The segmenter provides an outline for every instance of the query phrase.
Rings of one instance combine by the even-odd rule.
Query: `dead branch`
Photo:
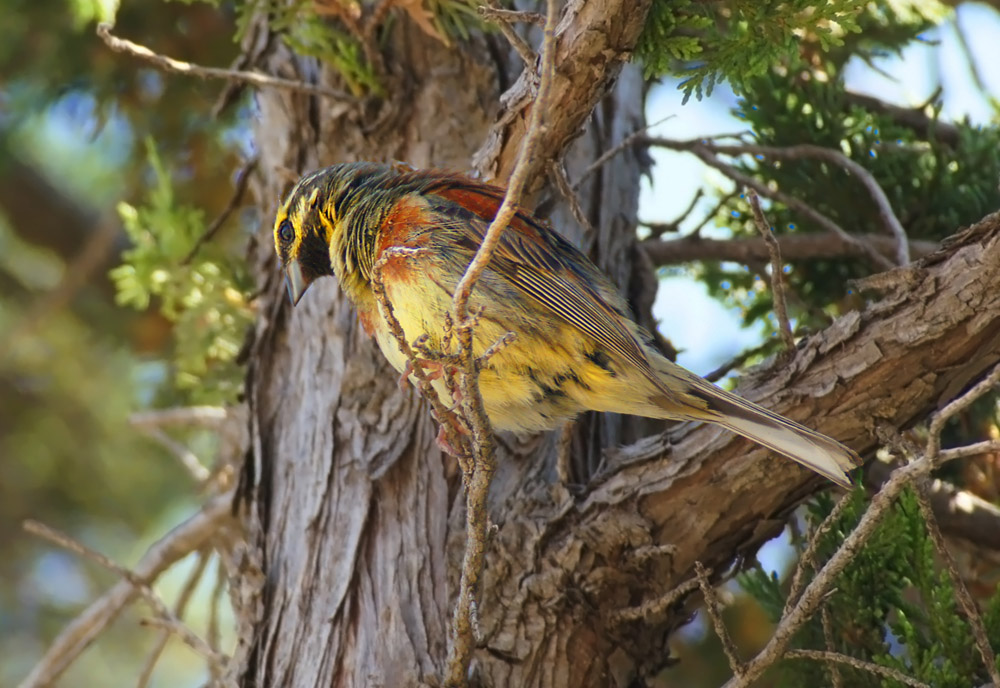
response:
[[[143,432],[146,436],[155,441],[171,453],[189,474],[196,484],[203,485],[211,476],[209,469],[204,466],[199,459],[188,447],[174,439],[158,428],[148,428]]]
[[[905,231],[892,210],[885,194],[869,172],[860,165],[838,151],[808,144],[804,144],[784,148],[746,144],[732,145],[721,145],[702,140],[679,141],[660,137],[644,137],[645,143],[675,150],[691,152],[708,165],[720,171],[738,184],[749,187],[761,195],[779,201],[837,235],[844,241],[856,245],[870,257],[877,266],[885,268],[892,267],[893,263],[863,244],[832,220],[797,198],[768,186],[720,160],[718,156],[758,155],[781,159],[799,159],[814,158],[823,159],[839,165],[858,178],[869,192],[883,222],[896,241],[896,264],[905,265],[909,262],[909,246]]]
[[[957,570],[956,562],[948,549],[928,499],[927,480],[925,479],[915,486],[915,493],[919,507],[924,519],[928,534],[951,580],[959,607],[962,609],[969,624],[972,634],[989,676],[994,685],[1000,686],[1000,672],[997,668],[996,655],[989,641],[982,616],[965,582]]]
[[[841,664],[853,667],[857,669],[898,681],[912,688],[931,688],[929,685],[915,679],[893,668],[883,666],[862,660],[841,653],[810,650],[796,649],[788,651],[785,657],[792,659],[808,659],[826,662],[832,665]]]
[[[207,565],[211,558],[211,553],[206,550],[199,552],[197,564],[189,575],[176,600],[173,613],[178,618],[183,618],[186,608],[206,569]],[[151,651],[137,681],[137,688],[144,688],[148,685],[159,659],[171,636],[171,632],[165,630],[161,635]],[[217,653],[217,647],[209,643],[209,647]]]
[[[574,187],[570,185],[564,165],[557,161],[550,161],[549,168],[549,174],[563,198],[569,204],[572,215],[584,231],[584,235],[587,239],[592,241],[595,234],[594,228],[588,219],[580,204],[579,197]]]
[[[565,6],[554,48],[555,64],[559,64],[559,78],[553,83],[551,101],[561,105],[547,115],[547,134],[538,144],[534,161],[529,162],[531,172],[566,149],[570,141],[579,135],[596,104],[619,73],[624,63],[629,59],[649,9],[650,0],[613,0],[600,6],[600,10],[581,0],[570,0]],[[484,179],[507,179],[515,166],[522,140],[529,131],[522,113],[531,106],[536,81],[535,70],[531,67],[522,71],[518,79],[501,98],[504,109],[473,158],[473,166]]]
[[[771,282],[774,305],[774,311],[778,321],[778,330],[787,352],[794,349],[794,339],[788,316],[784,290],[784,274],[779,245],[761,207],[759,196],[752,190],[748,190],[747,195],[752,211],[754,222],[768,249],[771,268]]]
[[[763,146],[747,144],[735,145],[723,145],[707,144],[708,148],[719,154],[728,155],[759,155],[770,158],[789,160],[814,159],[824,160],[839,166],[859,180],[868,192],[879,213],[880,218],[889,234],[895,238],[897,246],[896,261],[899,266],[906,266],[910,261],[908,239],[905,230],[893,210],[887,196],[872,174],[864,167],[838,150],[810,144],[802,144],[786,147]]]
[[[665,240],[652,239],[641,242],[641,246],[657,266],[670,265],[698,260],[730,261],[744,264],[754,261],[765,261],[769,256],[766,243],[760,238],[709,239],[691,235]],[[896,249],[894,239],[882,235],[866,234],[855,235],[856,243],[845,242],[837,233],[815,233],[811,234],[783,234],[777,237],[782,256],[787,262],[822,258],[827,259],[849,256],[860,257],[868,255],[868,250],[861,247],[866,246],[886,258],[891,257]],[[916,258],[922,258],[938,249],[937,242],[922,240],[910,240],[909,245],[910,254]]]
[[[481,584],[489,526],[487,499],[491,482],[496,470],[495,440],[478,386],[478,369],[473,349],[473,332],[476,322],[468,315],[468,300],[479,278],[489,262],[501,236],[517,212],[521,195],[535,167],[536,151],[545,131],[544,117],[549,116],[550,98],[555,70],[555,30],[560,4],[555,0],[547,0],[545,28],[541,50],[540,81],[529,117],[527,134],[522,141],[504,198],[475,255],[455,289],[453,300],[453,319],[457,332],[461,361],[458,378],[463,414],[472,432],[473,470],[467,485],[466,506],[466,542],[458,595],[449,634],[449,647],[445,673],[445,686],[467,686],[468,668],[479,631],[472,615]]]
[[[399,248],[390,248],[385,250],[373,267],[372,282],[372,289],[382,317],[385,321],[400,350],[409,362],[412,374],[416,378],[421,395],[427,400],[449,446],[455,453],[465,473],[470,471],[466,469],[471,465],[472,451],[467,438],[459,429],[459,420],[456,414],[442,402],[417,355],[406,338],[404,330],[395,316],[394,309],[386,293],[382,273],[385,263],[390,260],[418,254],[415,250]]]
[[[714,587],[709,578],[710,574],[700,562],[695,562],[695,571],[704,602],[704,607],[712,623],[734,675],[739,676],[743,673],[743,663],[740,659],[736,648],[721,616],[720,605]]]
[[[850,503],[850,499],[846,495],[841,497],[831,511],[816,529],[800,557],[793,575],[786,601],[786,605],[782,612],[782,618],[791,611],[792,605],[796,603],[803,588],[806,574],[808,570],[818,568],[815,560],[816,552],[822,538],[831,527],[840,517],[844,510]]]
[[[153,65],[165,71],[206,79],[218,79],[247,84],[260,88],[273,88],[329,98],[339,101],[353,102],[357,99],[345,92],[340,90],[254,72],[202,66],[179,60],[157,53],[144,46],[111,34],[114,25],[106,23],[99,23],[96,29],[96,33],[112,51],[128,55]]]
[[[673,606],[699,588],[701,582],[696,578],[691,578],[660,597],[646,602],[638,606],[625,608],[617,611],[611,616],[610,621],[611,625],[620,625],[624,623],[643,619],[660,614]]]
[[[511,15],[535,14],[501,9],[496,1],[492,0],[488,6],[480,6],[479,11],[482,16],[496,24],[504,37],[519,56],[527,69],[533,68],[537,60],[537,56],[529,45],[514,29],[512,25],[514,21]]]
[[[497,6],[480,6],[478,10],[482,16],[492,20],[497,20],[507,23],[523,23],[535,25],[541,28],[545,26],[545,15],[535,12],[504,9]]]
[[[255,156],[242,166],[237,176],[233,193],[223,210],[197,239],[187,255],[181,260],[181,265],[188,265],[204,244],[211,241],[232,214],[240,204],[248,186],[250,176],[256,168],[259,158]]]
[[[51,685],[101,634],[140,593],[136,582],[147,586],[156,580],[164,571],[189,554],[205,546],[209,541],[231,517],[233,493],[229,492],[212,498],[196,513],[151,546],[127,578],[120,580],[64,628],[29,675],[19,684],[19,688],[40,688]]]

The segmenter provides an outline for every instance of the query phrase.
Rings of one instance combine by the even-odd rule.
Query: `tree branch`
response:
[[[166,570],[193,551],[200,549],[216,534],[223,523],[230,519],[233,494],[229,492],[212,498],[203,508],[150,547],[126,579],[121,580],[95,601],[63,630],[28,676],[19,684],[19,688],[40,688],[51,685],[72,663],[118,616],[140,593],[136,582],[148,585],[154,581]]]
[[[709,239],[698,236],[685,236],[674,239],[664,240],[646,240],[639,245],[656,265],[670,265],[699,260],[731,261],[743,264],[768,260],[769,256],[766,244],[761,238]],[[848,243],[835,233],[818,233],[814,234],[784,234],[776,236],[784,261],[837,258],[846,256],[863,257],[868,254],[856,243]],[[895,249],[894,239],[882,235],[858,234],[856,240],[887,258],[891,257]],[[918,259],[936,251],[939,245],[935,242],[920,240],[909,240],[910,254]]]
[[[761,207],[759,196],[752,190],[748,190],[747,195],[752,211],[755,224],[768,250],[771,269],[771,282],[774,306],[774,311],[778,321],[778,330],[787,352],[794,348],[794,338],[788,316],[784,290],[784,279],[783,264],[778,243],[770,224],[767,220]]]
[[[590,2],[583,0],[568,0],[556,31],[554,61],[559,70],[552,86],[551,101],[560,105],[547,115],[547,134],[539,143],[534,159],[529,162],[528,177],[533,177],[539,164],[558,157],[583,130],[583,125],[631,55],[648,13],[651,0]],[[473,166],[485,179],[508,179],[516,163],[516,154],[527,131],[525,110],[532,107],[535,78],[534,65],[527,65],[515,83],[501,98],[504,109],[482,145],[473,158]]]
[[[887,103],[871,96],[849,92],[845,94],[848,104],[859,106],[874,113],[887,116],[900,125],[914,130],[920,138],[939,140],[953,147],[957,145],[960,139],[960,129],[953,124],[934,119],[926,115],[923,108],[907,108]]]
[[[357,99],[343,91],[304,82],[275,77],[257,72],[202,66],[179,60],[157,53],[144,46],[111,34],[112,25],[107,23],[98,23],[96,33],[112,51],[128,55],[153,65],[164,71],[206,79],[217,79],[247,84],[260,88],[274,88],[330,98],[335,100],[352,102]]]
[[[719,155],[733,156],[750,155],[786,160],[819,159],[838,165],[861,182],[878,210],[879,216],[883,224],[896,241],[895,263],[899,265],[906,265],[910,262],[908,239],[904,229],[892,209],[887,197],[869,171],[839,151],[810,144],[803,144],[785,147],[763,146],[750,144],[724,145],[705,140],[691,140],[685,141],[646,136],[643,140],[648,144],[680,151],[689,151],[708,165],[720,171],[738,184],[747,186],[764,196],[778,200],[838,235],[846,242],[858,244],[857,240],[837,224],[802,201],[779,190],[773,189],[718,159]],[[859,244],[878,265],[889,268],[893,263],[886,265],[882,256],[863,245]]]
[[[523,191],[537,167],[536,150],[546,131],[545,119],[551,116],[550,100],[555,70],[555,27],[559,12],[558,0],[548,0],[540,59],[540,83],[529,117],[527,134],[522,140],[504,198],[477,251],[455,289],[452,314],[458,334],[460,365],[458,378],[463,416],[469,424],[472,433],[473,469],[467,483],[466,542],[458,594],[450,631],[445,686],[467,686],[467,674],[478,632],[478,624],[473,624],[473,613],[476,608],[487,546],[489,523],[487,500],[491,483],[496,470],[495,440],[478,385],[478,365],[473,349],[475,319],[468,316],[468,301],[476,283],[488,264],[503,232],[517,213]]]

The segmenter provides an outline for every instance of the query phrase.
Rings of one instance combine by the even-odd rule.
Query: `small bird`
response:
[[[667,359],[653,346],[650,336],[634,320],[614,285],[585,255],[532,214],[521,209],[506,228],[469,301],[470,312],[483,308],[474,336],[473,351],[478,356],[509,331],[516,338],[489,359],[478,381],[488,417],[495,429],[525,432],[551,429],[587,410],[718,424],[794,460],[845,487],[851,487],[849,472],[861,463],[857,453],[838,442],[724,390]],[[372,287],[373,270],[379,261],[386,295],[409,342],[426,334],[429,348],[440,350],[455,288],[480,245],[504,197],[505,190],[461,175],[378,163],[361,162],[334,165],[302,177],[279,208],[274,225],[275,248],[285,273],[290,300],[296,305],[313,281],[333,274],[357,309],[361,324],[396,370],[407,375],[411,370],[380,312]],[[441,379],[433,381],[446,404],[451,399]]]

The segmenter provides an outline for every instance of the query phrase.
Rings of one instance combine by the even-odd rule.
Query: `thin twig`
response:
[[[932,417],[929,427],[926,454],[935,458],[941,453],[940,440],[940,435],[946,422],[959,413],[963,411],[1000,382],[1000,365],[996,365],[988,375],[964,394],[950,402],[940,411]],[[980,447],[987,443],[978,443],[973,447]],[[958,458],[957,454],[954,458]]]
[[[885,193],[872,174],[867,169],[838,150],[811,144],[802,144],[785,147],[762,146],[750,144],[732,145],[707,144],[715,153],[726,155],[759,155],[770,158],[790,160],[805,159],[821,159],[836,164],[857,178],[867,190],[878,211],[883,224],[891,236],[895,238],[897,244],[896,263],[903,267],[910,262],[908,238],[904,228],[895,214]]]
[[[255,156],[243,166],[237,176],[233,193],[226,206],[205,231],[196,241],[189,252],[181,262],[181,265],[188,265],[204,244],[213,239],[215,235],[221,228],[239,205],[248,187],[250,176],[256,168],[259,159]]]
[[[911,463],[895,470],[880,491],[872,498],[868,508],[857,525],[805,589],[796,604],[783,615],[772,637],[758,655],[746,663],[744,674],[729,679],[724,688],[748,687],[765,672],[772,664],[785,655],[787,647],[795,633],[812,617],[825,599],[836,578],[854,558],[870,537],[902,491],[916,481],[921,479],[940,465],[945,460],[940,451],[940,433],[947,420],[973,403],[1000,381],[1000,365],[997,365],[984,379],[932,417],[929,437],[924,454]]]
[[[831,511],[823,520],[812,535],[800,557],[792,578],[784,609],[781,616],[786,616],[790,611],[793,604],[797,603],[805,581],[806,570],[817,568],[815,558],[821,540],[839,518],[851,501],[850,495],[844,493]]]
[[[541,75],[538,89],[505,196],[485,235],[482,243],[456,288],[453,296],[452,313],[462,359],[458,377],[463,415],[471,429],[474,461],[472,476],[467,486],[466,543],[457,601],[451,624],[444,682],[446,686],[463,686],[467,684],[467,675],[477,632],[473,624],[472,608],[479,591],[485,556],[488,529],[487,496],[495,469],[495,442],[478,385],[478,372],[473,349],[473,319],[469,317],[468,302],[476,283],[489,262],[503,232],[517,212],[522,192],[535,165],[534,152],[544,131],[543,117],[546,113],[554,75],[555,33],[559,4],[556,0],[547,0],[546,17],[541,54]]]
[[[158,428],[149,428],[142,431],[146,436],[154,440],[170,452],[186,470],[193,480],[200,485],[205,483],[211,476],[209,469],[203,465],[199,459],[188,447],[174,439]]]
[[[479,11],[481,16],[497,25],[504,37],[519,56],[527,69],[532,68],[537,60],[537,56],[528,43],[515,31],[509,18],[505,15],[511,11],[501,9],[495,0],[489,0],[491,6],[480,6]]]
[[[180,636],[185,643],[189,645],[211,662],[223,666],[228,659],[212,651],[207,644],[172,613],[150,586],[149,582],[138,576],[131,570],[121,566],[101,553],[94,550],[68,535],[37,521],[27,520],[23,525],[26,531],[66,549],[85,559],[90,560],[115,573],[132,585],[133,589],[143,597],[167,628]]]
[[[174,608],[174,613],[178,618],[182,618],[188,604],[202,577],[211,558],[210,551],[204,549],[199,553],[196,566],[189,575],[177,598]],[[159,659],[171,636],[170,631],[165,631],[161,635],[148,657],[137,682],[137,688],[146,688],[151,678]],[[217,649],[210,644],[212,651]]]
[[[561,162],[553,160],[549,166],[550,176],[555,180],[556,186],[563,198],[568,202],[574,218],[583,229],[587,239],[592,240],[596,233],[592,225],[581,207],[578,195],[569,182],[565,168]]]
[[[716,382],[722,378],[732,370],[743,367],[748,359],[766,352],[769,348],[769,342],[765,341],[760,345],[746,349],[722,364],[717,368],[702,377],[711,382]]]
[[[958,570],[954,559],[946,545],[945,540],[928,499],[926,478],[917,484],[914,490],[919,507],[924,519],[928,534],[944,565],[953,585],[957,602],[964,612],[977,647],[984,662],[988,675],[995,686],[1000,686],[1000,672],[997,668],[996,655],[990,644],[982,617],[976,603]]]
[[[650,232],[649,236],[645,241],[650,241],[660,239],[664,233],[675,233],[680,231],[680,226],[691,214],[704,194],[704,190],[700,187],[693,196],[687,207],[680,213],[676,219],[666,222],[646,222],[639,219],[638,224],[647,228]],[[700,227],[689,235],[697,235]],[[702,226],[708,221],[705,219],[700,226]]]
[[[725,684],[725,688],[749,687],[769,667],[783,656],[789,643],[794,635],[816,612],[839,574],[855,557],[870,537],[901,491],[908,485],[915,474],[924,469],[918,464],[914,463],[897,470],[879,493],[874,496],[868,509],[858,525],[805,589],[797,603],[783,616],[767,645],[752,659],[746,663],[744,675],[734,677]]]
[[[39,688],[52,685],[75,660],[118,616],[125,607],[134,600],[139,593],[131,580],[120,580],[65,627],[27,677],[19,684],[19,688]],[[134,577],[148,584],[156,580],[161,573],[191,552],[202,548],[218,531],[224,522],[231,519],[233,492],[213,497],[196,513],[151,546],[132,571]]]
[[[249,84],[261,88],[274,88],[325,97],[340,101],[356,101],[352,95],[340,90],[267,75],[256,72],[202,66],[178,60],[157,53],[142,45],[116,36],[111,33],[113,26],[107,23],[99,23],[96,29],[97,34],[111,50],[131,56],[154,65],[166,71],[207,79],[218,79]]]
[[[773,189],[758,180],[719,160],[718,154],[729,155],[754,154],[766,155],[765,151],[771,152],[776,157],[787,149],[745,145],[727,146],[715,145],[705,141],[681,141],[656,137],[644,137],[647,143],[675,150],[690,151],[709,166],[718,170],[741,186],[749,187],[761,195],[780,202],[829,231],[835,233],[843,242],[856,247],[872,260],[874,264],[884,269],[894,267],[895,263],[887,259],[870,246],[858,240],[838,224],[806,203],[779,190]],[[897,245],[897,256],[902,250],[908,255],[908,243],[901,250]],[[811,146],[818,150],[828,150],[817,146]]]
[[[220,670],[228,662],[228,658],[213,651],[205,641],[182,622],[167,611],[165,615],[154,617],[147,617],[140,620],[140,624],[149,627],[158,628],[178,636],[181,640],[210,664]]]
[[[835,648],[833,626],[829,605],[823,605],[821,612],[821,621],[826,648],[828,653],[835,653]],[[844,680],[839,667],[836,662],[829,662],[829,668],[832,688],[844,688]]]
[[[633,607],[628,607],[617,611],[611,615],[608,623],[612,626],[619,626],[624,623],[641,620],[661,614],[673,606],[683,598],[699,588],[700,584],[698,578],[691,578],[658,598],[648,601]]]
[[[395,315],[393,307],[386,293],[382,272],[385,263],[390,260],[419,255],[416,251],[398,248],[388,248],[372,268],[372,291],[380,310],[381,315],[401,352],[409,363],[412,374],[417,380],[420,392],[430,405],[451,449],[455,452],[460,462],[467,463],[471,458],[471,451],[466,437],[456,429],[459,421],[455,413],[442,402],[420,361],[407,339],[404,330]]]
[[[974,444],[968,445],[962,447],[940,450],[941,463],[945,463],[952,460],[969,456],[976,456],[989,453],[995,453],[1000,452],[1000,440],[986,440]]]
[[[738,652],[721,616],[719,602],[714,587],[709,579],[710,573],[705,568],[700,561],[695,561],[695,572],[704,599],[705,609],[712,623],[734,675],[739,676],[743,673],[743,663],[738,656]]]
[[[796,649],[786,652],[786,658],[807,659],[835,664],[843,664],[864,671],[895,680],[913,688],[931,688],[927,684],[912,678],[896,669],[879,665],[839,653],[800,649]]]
[[[627,136],[616,145],[609,149],[592,162],[571,187],[574,192],[578,191],[583,182],[587,179],[611,159],[631,146],[636,142],[644,138],[649,130],[673,118],[675,115],[668,115],[654,122],[646,124]]]
[[[779,333],[787,351],[794,351],[794,338],[788,316],[785,296],[783,267],[779,246],[772,229],[762,209],[759,196],[751,189],[747,189],[747,195],[754,219],[755,224],[767,247],[770,255],[771,273],[771,284],[773,296],[775,314],[778,321]]]
[[[225,567],[220,562],[216,570],[216,579],[210,597],[210,612],[207,626],[206,639],[212,649],[218,651],[221,645],[221,633],[219,619],[219,612],[222,601],[222,597],[227,585],[227,579]]]
[[[127,420],[132,427],[143,429],[153,427],[157,428],[170,425],[196,425],[211,428],[217,428],[228,418],[228,412],[224,407],[210,406],[190,406],[186,407],[177,407],[132,413]]]
[[[494,5],[488,6],[481,6],[477,9],[481,15],[488,19],[508,23],[523,23],[535,25],[541,28],[545,26],[545,15],[535,12],[504,9]]]

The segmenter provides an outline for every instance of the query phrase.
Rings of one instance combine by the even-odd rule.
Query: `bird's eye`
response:
[[[294,239],[295,232],[290,222],[286,220],[280,224],[278,231],[278,236],[281,242],[286,244],[291,243]]]

